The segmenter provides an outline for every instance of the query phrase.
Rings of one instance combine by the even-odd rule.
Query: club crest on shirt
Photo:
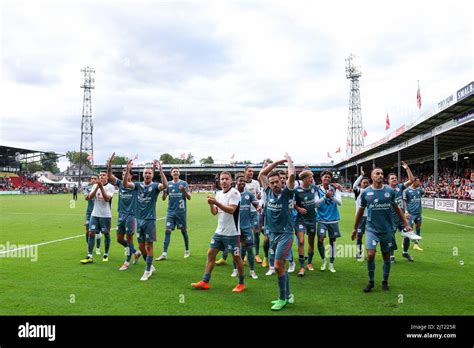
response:
[[[248,200],[250,198],[249,195],[246,195],[245,198],[246,199]]]
[[[389,198],[390,197],[390,193],[388,192],[387,191],[384,195],[385,198]]]

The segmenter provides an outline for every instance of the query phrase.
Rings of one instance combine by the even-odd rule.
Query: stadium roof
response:
[[[47,153],[53,153],[50,151],[32,150],[30,149],[20,148],[2,145],[0,145],[0,156],[3,157],[8,157],[20,155],[24,155],[36,153],[46,154]],[[65,156],[56,153],[59,156]]]
[[[358,152],[336,164],[339,170],[376,159],[377,165],[382,166],[396,163],[398,158],[398,151],[402,152],[402,160],[408,161],[425,157],[433,159],[434,145],[434,136],[437,136],[439,155],[444,156],[447,152],[460,151],[474,151],[474,82],[471,83],[439,102],[436,109],[422,115],[409,125],[404,125],[382,139],[365,147]],[[457,97],[457,102],[453,102]]]
[[[40,156],[44,154],[53,153],[51,152],[44,152],[46,151],[28,149],[9,146],[4,145],[0,145],[0,166],[10,166],[19,168],[19,164],[21,160],[30,160]],[[64,156],[65,155],[55,153],[57,158]]]

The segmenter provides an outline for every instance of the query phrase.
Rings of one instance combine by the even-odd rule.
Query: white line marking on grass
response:
[[[5,215],[44,215],[55,216],[53,215],[68,216],[79,215],[84,216],[84,214],[80,213],[68,213],[70,214],[62,213],[50,213],[32,212],[6,212]]]
[[[20,248],[12,249],[0,252],[0,255],[6,254],[12,252],[35,247],[59,242],[77,238],[82,237],[84,237],[84,233],[79,235],[78,235],[61,239],[50,241],[32,245],[25,246]],[[166,218],[165,217],[161,217],[156,219],[156,221],[162,220]],[[110,229],[112,230],[116,230],[117,228],[118,227],[114,227]]]
[[[424,218],[436,221],[441,222],[458,226],[474,229],[474,226],[472,226],[461,224],[456,223],[439,219],[423,216],[423,218]]]

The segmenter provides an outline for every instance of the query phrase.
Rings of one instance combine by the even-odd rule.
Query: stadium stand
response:
[[[384,169],[386,173],[393,171],[400,177],[402,173],[401,164],[402,160],[409,164],[414,174],[419,177],[426,191],[425,198],[436,197],[441,207],[443,198],[463,201],[473,199],[474,177],[473,162],[474,158],[474,81],[450,94],[436,105],[435,109],[424,113],[410,124],[403,125],[394,131],[378,141],[368,145],[334,165],[342,173],[347,187],[358,175],[359,169],[362,165],[367,173],[375,165]],[[474,213],[474,203],[462,204],[464,212]],[[433,204],[427,201],[427,205],[438,204],[437,200]]]

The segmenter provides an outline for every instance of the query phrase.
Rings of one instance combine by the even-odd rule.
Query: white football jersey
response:
[[[105,217],[110,218],[112,217],[110,203],[104,200],[102,193],[99,188],[96,193],[94,203],[94,207],[91,216],[100,217]],[[104,186],[104,191],[109,197],[113,197],[115,190],[114,186],[109,183]],[[97,183],[92,188],[91,192],[97,187]]]
[[[246,183],[245,188],[248,191],[254,194],[257,199],[258,192],[259,193],[261,193],[261,189],[260,184],[257,180],[251,179],[253,180],[249,183]],[[251,212],[255,212],[256,210],[256,208],[252,205],[251,204],[250,210]]]
[[[215,232],[217,234],[228,236],[240,235],[239,214],[239,210],[238,207],[234,214],[230,214],[225,212],[218,207],[218,225]],[[237,189],[231,188],[225,193],[222,191],[218,191],[215,198],[220,203],[224,205],[234,205],[239,206],[241,196]]]

